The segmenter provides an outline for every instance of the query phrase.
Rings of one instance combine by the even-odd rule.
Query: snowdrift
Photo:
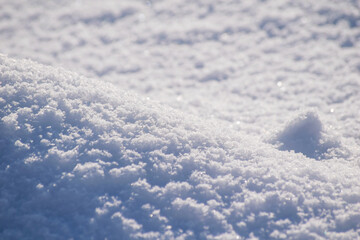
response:
[[[298,145],[310,138],[327,148],[319,148],[323,153],[331,148],[341,148],[340,143],[323,144],[321,123],[317,115],[311,113],[294,120],[274,139],[282,144],[278,151],[274,146],[235,132],[229,128],[176,111],[131,93],[122,91],[112,85],[85,78],[65,70],[41,65],[27,60],[14,60],[1,55],[0,60],[0,239],[243,239],[248,238],[277,239],[355,239],[360,234],[360,194],[359,167],[356,161],[349,161],[338,155],[322,159],[315,149],[301,149]]]

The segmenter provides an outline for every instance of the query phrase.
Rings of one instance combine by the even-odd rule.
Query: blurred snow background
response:
[[[241,238],[280,239],[353,239],[359,236],[360,223],[360,147],[360,5],[358,1],[220,1],[41,1],[2,0],[0,8],[0,52],[9,56],[1,55],[0,104],[0,151],[1,155],[0,236],[5,239],[92,239],[172,239]],[[10,58],[33,60],[44,65]]]

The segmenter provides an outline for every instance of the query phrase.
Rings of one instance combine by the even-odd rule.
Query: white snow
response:
[[[360,237],[360,115],[360,7],[357,1],[348,0],[290,1],[195,1],[185,0],[120,1],[47,1],[3,0],[0,11],[0,239],[356,239]]]
[[[285,150],[298,152],[302,153],[306,156],[317,159],[331,158],[338,157],[347,157],[346,154],[348,153],[347,149],[343,146],[341,146],[341,143],[333,137],[331,138],[323,131],[323,127],[321,122],[319,118],[315,112],[310,111],[310,112],[303,113],[301,114],[287,125],[283,131],[278,133],[274,139],[273,138],[271,142],[275,144],[277,143],[281,145],[278,146],[280,150]]]

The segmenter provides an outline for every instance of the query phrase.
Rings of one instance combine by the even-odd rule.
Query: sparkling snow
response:
[[[360,239],[360,6],[358,1],[349,0],[289,1],[225,1],[155,0],[151,1],[77,0],[45,1],[3,0],[0,7],[0,239]]]

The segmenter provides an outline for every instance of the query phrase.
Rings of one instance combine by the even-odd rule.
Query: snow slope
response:
[[[101,0],[1,0],[0,8],[0,80],[0,239],[237,239],[360,239],[360,27],[360,6],[358,0],[279,0],[275,1],[203,0]]]
[[[300,239],[354,239],[359,234],[360,204],[359,162],[337,157],[330,151],[332,157],[316,160],[292,151],[281,151],[252,137],[237,133],[228,127],[220,127],[212,122],[179,112],[97,80],[88,79],[62,69],[45,66],[26,60],[13,60],[2,55],[0,62],[0,148],[0,239],[7,239],[239,239],[247,238]],[[284,148],[294,145],[293,138],[301,130],[306,131],[301,137],[315,139],[335,151],[342,143],[328,140],[320,128],[321,122],[315,113],[309,112],[299,116],[285,127],[275,140],[285,143]]]

